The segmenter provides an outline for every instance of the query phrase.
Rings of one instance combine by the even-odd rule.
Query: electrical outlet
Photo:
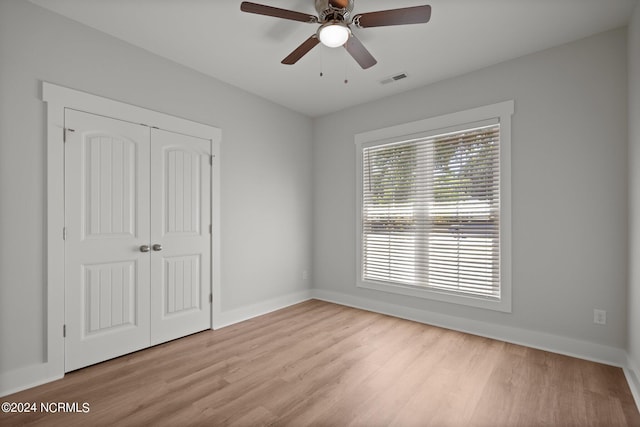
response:
[[[598,309],[594,309],[594,323],[597,324],[605,325],[606,323],[606,311],[604,310]]]
[[[303,270],[302,273],[302,279],[304,280],[308,280],[308,270]]]

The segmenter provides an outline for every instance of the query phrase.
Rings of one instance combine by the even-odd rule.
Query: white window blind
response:
[[[370,146],[362,148],[362,215],[361,228],[362,278],[367,281],[382,282],[496,300],[500,298],[500,124],[494,123],[411,140]]]

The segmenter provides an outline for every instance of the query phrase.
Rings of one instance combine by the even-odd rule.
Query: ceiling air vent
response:
[[[407,73],[404,73],[404,72],[389,77],[382,80],[381,79],[381,84],[386,84],[390,83],[407,78]]]

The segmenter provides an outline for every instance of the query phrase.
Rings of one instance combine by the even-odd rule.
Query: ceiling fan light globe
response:
[[[333,48],[339,47],[344,45],[348,39],[350,35],[350,30],[345,25],[339,24],[331,24],[320,27],[318,36],[322,44],[328,47]]]

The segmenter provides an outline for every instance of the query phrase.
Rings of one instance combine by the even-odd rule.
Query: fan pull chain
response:
[[[323,72],[323,50],[321,47],[320,52],[320,74],[319,72],[320,77],[323,77],[324,73]]]
[[[344,67],[345,73],[345,75],[344,84],[348,84],[348,63],[346,60],[344,61],[345,69]],[[346,59],[346,56],[345,57]]]

